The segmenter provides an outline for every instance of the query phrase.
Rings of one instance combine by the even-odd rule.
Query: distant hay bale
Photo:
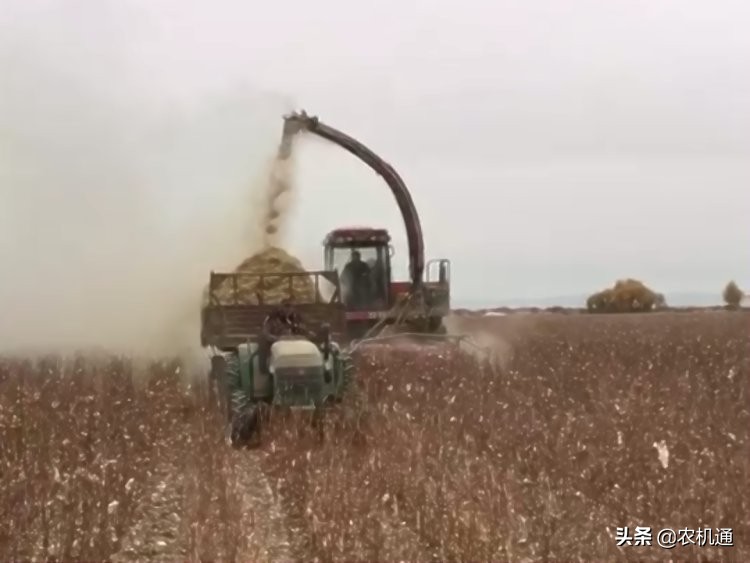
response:
[[[237,295],[235,300],[233,279],[227,279],[214,290],[214,295],[220,303],[257,304],[261,301],[265,304],[279,304],[285,299],[289,298],[298,303],[310,303],[316,301],[316,294],[314,276],[267,276],[241,276],[237,278]],[[299,260],[280,248],[272,246],[246,259],[234,269],[234,272],[265,274],[304,273],[307,271]],[[208,288],[204,295],[204,302],[208,301]]]
[[[587,308],[589,312],[608,313],[644,312],[666,307],[665,297],[661,294],[654,292],[639,280],[631,279],[625,279],[616,281],[615,286],[593,294],[587,299]]]

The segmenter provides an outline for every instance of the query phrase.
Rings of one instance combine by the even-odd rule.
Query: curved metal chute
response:
[[[320,122],[317,117],[309,116],[303,111],[293,113],[284,117],[285,122],[279,154],[282,159],[290,157],[293,137],[299,132],[304,131],[317,135],[343,148],[362,161],[383,178],[391,190],[397,202],[405,224],[409,250],[409,266],[412,291],[421,288],[424,268],[424,246],[420,220],[411,196],[403,180],[393,167],[357,140],[334,128]]]

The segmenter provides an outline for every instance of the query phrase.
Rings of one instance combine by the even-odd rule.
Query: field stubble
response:
[[[283,432],[269,445],[274,453],[266,458],[267,471],[276,478],[288,501],[288,511],[307,524],[307,551],[322,559],[412,560],[434,557],[441,560],[575,560],[697,558],[750,560],[750,399],[748,395],[750,370],[748,316],[717,313],[630,317],[538,316],[513,343],[512,352],[503,346],[503,367],[479,365],[468,355],[443,349],[415,356],[411,350],[377,349],[358,358],[369,409],[364,432],[337,432],[322,446],[305,446],[290,432]],[[678,547],[670,552],[658,548],[616,547],[615,528],[619,526],[661,528],[730,527],[734,532],[735,547]],[[388,551],[387,535],[400,525],[415,533],[420,542],[402,542],[395,551]],[[512,330],[513,319],[475,320],[473,329],[488,333]],[[670,453],[667,468],[661,464],[656,446],[663,441]]]
[[[365,418],[346,406],[329,420],[324,443],[292,422],[274,421],[258,458],[273,488],[281,495],[294,550],[309,560],[419,560],[662,559],[750,559],[750,398],[750,334],[747,315],[717,312],[629,317],[540,315],[523,337],[514,339],[501,366],[480,363],[456,349],[433,347],[422,350],[375,347],[357,356]],[[141,556],[170,554],[189,559],[254,559],[263,556],[260,523],[268,520],[267,506],[243,503],[242,461],[222,443],[220,417],[208,406],[202,390],[182,385],[176,363],[156,363],[139,377],[128,360],[49,359],[38,361],[8,360],[0,365],[0,511],[0,559],[48,556],[97,560],[127,551],[140,512],[164,479],[167,489],[181,488],[183,500],[170,531],[142,532]],[[616,526],[733,528],[735,547],[617,548]],[[486,333],[508,329],[508,318],[468,320]],[[661,463],[655,443],[669,449],[668,466]]]
[[[137,367],[127,358],[95,359],[86,356],[66,359],[51,357],[38,360],[5,360],[0,369],[0,559],[119,560],[154,558],[160,560],[255,559],[262,555],[257,538],[247,536],[245,526],[257,516],[242,503],[243,476],[237,474],[238,465],[223,440],[221,419],[208,403],[204,391],[184,384],[179,362],[155,362],[146,367]]]

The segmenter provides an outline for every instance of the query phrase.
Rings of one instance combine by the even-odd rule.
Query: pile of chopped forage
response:
[[[316,301],[314,276],[293,276],[290,291],[290,277],[264,277],[261,285],[261,277],[251,276],[242,276],[237,279],[237,304],[259,304],[258,296],[262,295],[264,304],[278,304],[286,298],[291,298],[296,302],[312,302]],[[272,246],[246,259],[235,268],[234,272],[263,273],[302,273],[306,271],[300,261],[280,248]],[[213,292],[221,303],[234,303],[234,288],[232,279],[228,279]]]

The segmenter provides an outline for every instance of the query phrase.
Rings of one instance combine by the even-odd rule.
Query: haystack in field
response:
[[[255,274],[264,274],[263,277],[252,275],[237,277],[237,304],[258,304],[261,296],[264,304],[280,304],[284,299],[289,298],[298,303],[312,302],[316,301],[315,282],[313,276],[275,276],[266,274],[302,273],[307,272],[299,260],[280,248],[272,246],[246,259],[235,268],[234,272],[243,272]],[[227,279],[214,292],[214,296],[222,303],[234,303],[234,285],[232,279]]]

